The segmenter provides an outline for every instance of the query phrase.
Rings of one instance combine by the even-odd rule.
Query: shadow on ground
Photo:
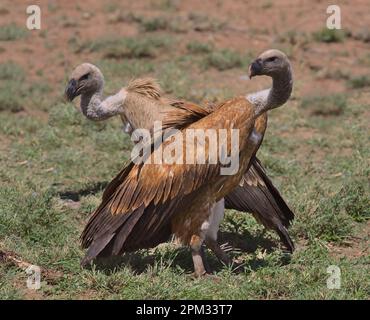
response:
[[[94,265],[96,269],[108,274],[114,273],[118,269],[125,266],[130,266],[135,273],[140,274],[146,272],[148,268],[154,269],[158,267],[181,270],[186,273],[193,273],[193,265],[189,248],[185,247],[177,247],[173,243],[173,247],[163,251],[158,249],[153,251],[144,250],[133,253],[126,253],[122,256],[117,256],[104,258],[100,258],[94,261]],[[270,252],[277,250],[277,244],[262,235],[254,236],[247,232],[242,235],[229,232],[219,232],[219,242],[227,251],[229,256],[235,260],[243,254],[254,254],[259,248]],[[255,256],[247,261],[235,262],[231,267],[234,273],[241,273],[254,271],[260,268],[267,266],[268,262]],[[214,255],[210,250],[206,250],[206,257],[211,272],[219,272],[225,267]],[[280,265],[288,265],[291,259],[291,254],[282,254],[279,261]],[[86,268],[91,268],[91,264],[90,266]]]
[[[109,182],[107,181],[102,181],[104,182],[99,182],[90,184],[85,187],[75,191],[73,190],[68,190],[61,192],[58,193],[58,196],[63,200],[70,200],[75,201],[75,202],[80,200],[80,198],[88,195],[92,195],[102,191],[105,189]]]

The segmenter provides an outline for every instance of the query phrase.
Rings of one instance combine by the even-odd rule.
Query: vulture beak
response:
[[[260,75],[262,71],[262,61],[261,59],[257,59],[251,63],[249,67],[249,78],[251,79],[253,76]]]
[[[71,79],[68,84],[66,88],[65,93],[66,96],[68,101],[71,101],[78,95],[76,94],[77,90],[77,81],[75,79]]]

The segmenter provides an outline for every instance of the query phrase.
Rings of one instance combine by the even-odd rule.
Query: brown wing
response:
[[[169,222],[174,213],[183,205],[190,203],[197,190],[219,178],[220,170],[220,164],[139,164],[129,163],[108,186],[104,193],[102,202],[89,221],[82,235],[82,245],[89,248],[83,263],[87,263],[101,253],[118,254],[123,251],[132,250],[154,245],[169,234]],[[245,99],[236,99],[226,102],[223,108],[192,124],[189,128],[216,129],[228,129],[241,127],[243,135],[249,135],[254,125],[253,108]],[[204,152],[204,158],[209,159],[208,139],[205,148],[191,151],[196,153]],[[183,141],[183,154],[187,151],[185,147],[185,136],[179,131],[178,134]],[[151,159],[160,152],[158,148],[151,155]],[[232,122],[226,118],[237,119]],[[228,148],[229,152],[231,148],[229,144]]]
[[[242,183],[225,197],[225,208],[252,213],[256,220],[265,226],[266,228],[274,230],[278,235],[289,251],[294,252],[294,244],[288,233],[287,229],[294,218],[294,214],[288,206],[265,172],[263,166],[255,156],[251,161],[250,169],[244,174]]]
[[[247,169],[239,186],[225,197],[225,208],[252,213],[256,220],[265,226],[266,228],[274,230],[279,236],[281,240],[290,252],[294,252],[294,244],[288,233],[287,229],[294,218],[294,214],[284,200],[267,175],[260,161],[254,156],[251,160],[250,165]],[[255,123],[255,130],[263,136],[267,126],[267,114],[265,113],[258,118]],[[259,145],[256,149],[256,153],[259,147]],[[261,139],[260,144],[263,143]]]

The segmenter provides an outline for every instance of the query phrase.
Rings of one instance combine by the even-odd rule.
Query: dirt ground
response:
[[[327,70],[340,70],[351,75],[367,75],[369,70],[356,62],[368,53],[369,44],[350,38],[341,43],[334,43],[329,46],[325,43],[312,43],[302,44],[299,35],[316,31],[324,27],[328,16],[326,12],[328,1],[263,1],[259,3],[248,1],[166,1],[162,0],[140,1],[84,1],[77,4],[73,1],[32,1],[42,8],[42,29],[29,32],[28,38],[15,42],[9,42],[1,45],[0,62],[11,60],[24,66],[28,76],[36,81],[40,77],[57,89],[65,82],[66,73],[81,62],[96,60],[96,53],[73,53],[68,43],[72,36],[87,41],[112,35],[123,37],[140,37],[141,34],[136,22],[114,19],[117,15],[131,12],[147,18],[163,16],[166,4],[170,7],[165,14],[179,20],[192,14],[199,14],[202,18],[209,17],[227,25],[220,30],[200,32],[189,28],[186,32],[180,33],[181,40],[176,49],[178,55],[186,51],[184,44],[190,41],[213,42],[217,48],[231,48],[242,53],[250,51],[256,54],[268,48],[275,47],[286,48],[293,62],[295,78],[299,86],[300,94],[305,95],[310,93],[341,92],[346,90],[345,82],[325,77]],[[370,14],[367,1],[340,1],[342,20],[342,28],[350,30],[353,35],[369,32]],[[13,22],[24,26],[27,16],[25,10],[27,1],[13,1],[3,0],[2,8],[10,8],[8,13],[0,13],[1,25]],[[240,90],[245,90],[246,84],[238,78],[247,71],[239,70],[237,74],[229,74],[217,79],[217,83],[231,85]],[[278,38],[293,31],[297,33],[297,39],[292,40],[293,43],[278,42]],[[249,91],[262,86],[263,79],[247,85]],[[38,75],[41,69],[42,76]]]

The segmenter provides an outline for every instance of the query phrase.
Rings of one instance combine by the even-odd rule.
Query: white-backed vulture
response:
[[[198,275],[204,271],[200,258],[199,246],[206,237],[201,221],[205,222],[211,220],[212,210],[225,195],[227,206],[244,211],[252,211],[255,217],[266,226],[275,230],[290,250],[294,248],[286,229],[293,215],[276,189],[265,174],[262,167],[255,156],[264,134],[267,120],[266,111],[281,105],[289,98],[292,87],[291,69],[289,61],[284,54],[276,50],[269,50],[260,55],[250,67],[251,76],[258,75],[267,75],[273,78],[273,88],[246,97],[238,98],[226,102],[211,112],[189,103],[162,98],[154,82],[135,82],[115,95],[102,101],[102,93],[104,81],[101,73],[94,65],[84,64],[76,68],[69,83],[66,93],[71,100],[81,93],[81,109],[88,118],[97,120],[105,119],[116,114],[124,114],[132,128],[140,127],[140,121],[135,122],[136,117],[128,112],[143,112],[147,111],[148,115],[142,118],[152,122],[159,119],[153,117],[151,106],[155,106],[165,110],[168,126],[192,128],[222,128],[230,130],[228,126],[231,120],[238,124],[243,137],[258,137],[257,141],[246,139],[240,143],[240,158],[243,170],[233,177],[223,177],[217,173],[219,166],[207,164],[197,165],[168,166],[148,165],[137,166],[131,163],[112,182],[105,191],[102,204],[95,212],[82,236],[84,247],[90,247],[83,262],[88,262],[96,256],[106,254],[118,254],[122,252],[152,246],[166,240],[172,231],[181,239],[192,247],[195,269]],[[168,172],[175,172],[174,182],[168,182]],[[196,176],[196,181],[190,188],[188,176]],[[167,183],[172,189],[165,192],[159,191],[164,185],[167,191]],[[153,176],[159,186],[148,181]],[[217,252],[218,248],[212,248],[215,242],[211,240],[211,249]],[[219,217],[215,223],[217,228],[220,221]],[[222,188],[216,192],[215,185]],[[262,203],[259,194],[264,194]],[[183,227],[193,221],[190,227]],[[137,176],[132,180],[133,171]],[[125,108],[129,105],[136,108]],[[233,120],[232,114],[238,118]]]

